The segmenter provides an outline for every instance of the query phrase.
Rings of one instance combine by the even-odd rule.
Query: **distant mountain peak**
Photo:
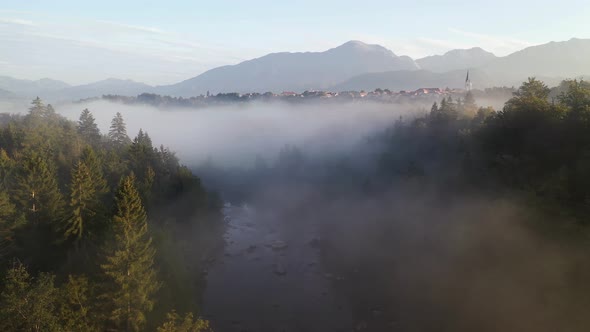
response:
[[[493,55],[496,56],[492,53],[487,51],[480,47],[471,47],[473,48],[461,49],[454,49],[447,52],[443,55],[462,54],[470,54],[474,55],[479,54]]]
[[[353,40],[323,52],[274,53],[234,65],[215,68],[200,75],[174,85],[159,87],[159,91],[166,94],[185,96],[193,96],[205,93],[209,91],[216,93],[220,92],[285,91],[300,91],[326,88],[360,74],[375,72],[395,70],[418,70],[418,65],[409,57],[399,57],[383,46],[367,44],[358,40]]]
[[[135,83],[144,84],[130,79],[125,79],[110,77],[108,78],[94,82],[95,83],[102,82],[119,83],[123,82],[128,83]]]
[[[380,45],[376,44],[368,44],[361,41],[356,40],[352,40],[343,44],[332,49],[328,50],[328,52],[333,51],[342,51],[365,52],[378,52],[395,56],[394,52]]]
[[[420,67],[423,69],[441,73],[456,70],[478,67],[489,63],[497,58],[494,54],[479,47],[474,47],[467,49],[457,49],[451,50],[442,55],[436,55],[430,56],[416,60]]]
[[[361,41],[355,40],[351,40],[335,48],[370,48],[376,46],[382,47],[379,45],[373,45],[365,43]]]

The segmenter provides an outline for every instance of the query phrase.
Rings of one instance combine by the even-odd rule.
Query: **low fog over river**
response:
[[[228,203],[224,209],[227,225],[225,251],[212,259],[202,305],[204,317],[214,322],[219,331],[344,331],[352,325],[351,309],[345,296],[336,292],[332,283],[337,277],[325,271],[321,263],[319,248],[319,237],[317,225],[305,224],[288,225],[297,221],[278,215],[276,211],[263,206],[259,209],[247,204],[235,206]]]
[[[446,184],[447,176],[462,177],[452,168],[445,178],[409,177],[391,181],[377,171],[380,159],[374,137],[387,128],[395,128],[396,121],[424,114],[427,105],[351,104],[343,105],[319,105],[253,104],[192,110],[160,110],[146,106],[131,106],[101,102],[63,106],[58,110],[74,120],[86,106],[92,111],[103,133],[107,132],[112,116],[120,111],[129,124],[128,133],[132,138],[140,128],[149,133],[155,146],[164,144],[177,152],[181,162],[191,167],[209,189],[219,192],[224,202],[224,246],[218,252],[195,258],[206,261],[205,284],[199,314],[210,321],[217,331],[488,331],[579,331],[589,323],[585,310],[587,283],[573,280],[573,275],[585,275],[587,253],[577,237],[562,243],[556,234],[543,234],[545,217],[524,204],[522,199],[498,192],[481,190],[468,185],[458,188]],[[528,226],[534,221],[537,225],[534,232]],[[427,152],[423,160],[429,166]],[[572,229],[563,232],[578,234]]]
[[[337,153],[346,150],[368,135],[388,126],[401,116],[411,113],[425,113],[430,104],[409,105],[405,106],[397,105],[370,103],[323,105],[293,105],[282,103],[256,103],[191,110],[187,109],[159,109],[149,106],[132,106],[102,101],[88,103],[63,105],[59,107],[59,112],[76,121],[82,109],[87,108],[92,112],[101,131],[107,134],[112,117],[120,111],[128,125],[127,132],[132,139],[141,128],[149,133],[156,147],[163,143],[176,151],[182,163],[191,166],[209,159],[226,167],[234,165],[245,166],[252,163],[257,155],[267,158],[274,158],[284,145],[295,145],[312,154]]]

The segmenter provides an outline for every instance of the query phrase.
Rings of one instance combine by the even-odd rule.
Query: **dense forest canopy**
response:
[[[185,311],[194,309],[191,298],[196,291],[189,280],[179,289],[174,278],[189,279],[192,262],[185,262],[176,232],[209,227],[218,219],[220,203],[215,195],[206,191],[189,169],[181,165],[172,151],[162,146],[155,148],[147,132],[140,131],[133,140],[128,137],[124,118],[117,112],[107,135],[100,133],[90,110],[83,110],[77,123],[65,119],[38,98],[32,102],[27,115],[3,115],[0,132],[1,185],[0,258],[3,278],[0,310],[2,330],[51,331],[139,331],[162,324],[161,331],[203,331],[208,329],[207,322],[194,318],[192,312],[181,318],[173,309]]]

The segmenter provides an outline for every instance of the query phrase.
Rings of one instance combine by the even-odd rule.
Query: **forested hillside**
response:
[[[425,183],[441,185],[446,191],[451,183],[455,189],[466,187],[489,190],[517,191],[539,199],[548,200],[569,211],[585,210],[590,196],[590,173],[588,169],[590,145],[590,85],[587,81],[568,80],[553,88],[532,77],[516,90],[502,109],[479,106],[476,99],[486,95],[469,92],[459,97],[449,96],[433,104],[428,112],[401,117],[386,130],[372,135],[356,151],[350,151],[336,160],[311,157],[297,147],[286,146],[274,163],[266,164],[266,160],[257,160],[255,169],[213,174],[221,171],[205,163],[198,172],[223,188],[225,182],[257,185],[275,179],[323,183],[317,179],[340,185],[349,183],[377,190],[386,190],[400,181],[417,179]],[[512,90],[499,90],[504,95]],[[237,188],[233,184],[225,189]]]
[[[501,110],[495,111],[491,108],[478,107],[469,92],[463,100],[443,99],[439,105],[435,103],[427,116],[406,121],[402,120],[380,138],[385,148],[384,153],[380,159],[382,171],[407,176],[430,176],[441,182],[445,181],[459,184],[507,190],[517,190],[537,198],[555,203],[563,209],[587,213],[588,209],[590,172],[588,168],[590,143],[590,83],[583,81],[564,81],[560,86],[550,89],[541,81],[532,78],[523,83]]]
[[[130,331],[153,330],[160,326],[159,331],[208,331],[208,323],[193,316],[201,284],[198,253],[212,248],[215,244],[199,234],[214,234],[218,223],[220,203],[216,195],[206,191],[197,177],[179,163],[173,152],[163,146],[154,147],[148,133],[141,131],[132,139],[128,137],[123,117],[117,113],[107,134],[100,133],[90,110],[83,110],[77,123],[65,119],[37,97],[25,116],[3,114],[0,120],[0,262],[1,269],[0,329],[7,331]]]

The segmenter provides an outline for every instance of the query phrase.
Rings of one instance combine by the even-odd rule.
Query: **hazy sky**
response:
[[[49,77],[77,85],[111,77],[124,78],[154,84],[168,84],[192,77],[216,66],[235,63],[272,52],[285,51],[322,51],[353,39],[383,45],[399,55],[408,55],[415,58],[433,54],[440,54],[451,49],[479,46],[498,55],[504,55],[531,45],[576,38],[590,38],[590,5],[587,0],[563,1],[528,0],[524,1],[407,1],[382,0],[365,1],[254,1],[148,1],[122,0],[80,1],[0,0],[0,75],[31,79]]]

